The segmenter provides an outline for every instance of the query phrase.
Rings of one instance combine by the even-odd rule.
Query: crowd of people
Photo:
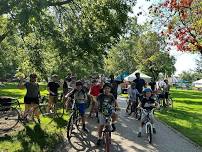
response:
[[[59,94],[58,91],[61,87],[63,91],[62,98],[67,109],[74,99],[76,106],[79,111],[82,121],[82,128],[84,132],[89,132],[86,126],[86,104],[88,100],[91,103],[89,116],[87,117],[91,118],[95,116],[99,119],[98,134],[98,139],[97,144],[100,145],[102,137],[102,132],[105,122],[105,113],[109,112],[109,108],[111,110],[112,124],[112,131],[116,131],[116,127],[115,124],[118,118],[117,110],[120,110],[117,100],[118,94],[117,88],[120,83],[114,80],[114,76],[112,75],[108,78],[111,78],[107,81],[102,77],[96,76],[92,77],[87,80],[77,80],[76,76],[72,74],[68,74],[68,75],[63,82],[59,81],[58,75],[52,75],[51,79],[47,85],[47,89],[49,97],[47,108],[47,112],[52,112],[54,104],[57,102]],[[169,85],[167,80],[158,83],[158,88],[156,82],[152,80],[149,84],[143,79],[141,77],[140,73],[136,73],[136,79],[130,83],[129,87],[127,87],[128,99],[128,104],[126,108],[126,112],[130,115],[136,111],[140,107],[144,109],[151,110],[151,109],[159,106],[159,105],[154,98],[156,94],[160,94],[158,96],[164,99],[164,105],[168,104],[166,100],[169,94]],[[40,98],[40,92],[39,85],[37,82],[37,74],[31,74],[29,81],[25,82],[22,79],[18,85],[18,88],[22,89],[26,88],[27,91],[25,97],[24,96],[25,110],[24,115],[29,112],[30,109],[35,107],[39,104]],[[141,136],[142,128],[144,123],[145,115],[142,113],[140,121],[141,121],[138,136],[139,137]],[[40,115],[38,111],[36,111],[35,114],[38,120],[40,124],[39,114]],[[153,114],[151,116],[152,123],[154,123]],[[153,128],[153,132],[156,132],[155,128]]]

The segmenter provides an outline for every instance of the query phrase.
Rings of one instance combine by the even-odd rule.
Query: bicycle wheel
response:
[[[150,145],[152,142],[152,129],[150,125],[147,126],[148,134],[148,138]]]
[[[110,152],[111,138],[111,132],[110,131],[106,131],[105,133],[104,131],[104,136],[105,148],[105,152]]]
[[[55,105],[55,112],[57,117],[59,118],[63,117],[64,113],[64,107],[65,109],[64,104],[63,102],[57,102]]]
[[[74,113],[72,113],[70,117],[69,121],[67,125],[67,137],[70,142],[72,132],[74,128],[73,125],[74,127]]]
[[[10,130],[15,127],[18,123],[20,118],[20,114],[17,109],[16,109],[12,107],[8,108],[10,109],[3,110],[5,109],[0,109],[0,130],[6,131]]]

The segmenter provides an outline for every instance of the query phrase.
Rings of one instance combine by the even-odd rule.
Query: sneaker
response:
[[[153,128],[153,133],[156,134],[156,130],[157,129]]]
[[[141,132],[138,132],[138,137],[141,137]]]
[[[98,139],[96,144],[98,145],[96,146],[100,146],[102,141],[101,139]]]
[[[82,130],[87,133],[89,133],[89,130],[87,128],[83,128]]]
[[[111,128],[112,126],[112,128],[111,132],[115,132],[116,130],[115,124],[112,124]]]

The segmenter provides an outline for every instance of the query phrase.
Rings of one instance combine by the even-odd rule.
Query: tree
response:
[[[79,73],[90,73],[93,69],[94,71],[99,70],[103,67],[104,57],[107,53],[107,50],[119,41],[121,35],[125,33],[126,24],[128,19],[128,13],[131,9],[131,2],[128,0],[119,0],[115,1],[107,0],[94,1],[82,0],[65,0],[61,1],[57,0],[29,1],[9,0],[4,0],[0,2],[0,21],[5,20],[5,22],[0,30],[0,45],[3,45],[9,41],[13,41],[16,43],[11,45],[15,50],[20,51],[22,56],[28,56],[23,64],[19,63],[18,71],[25,72],[27,76],[27,71],[20,65],[26,65],[38,72],[42,77],[46,77],[52,73],[62,72],[65,73],[70,70]],[[51,57],[51,62],[48,63],[48,57]],[[49,67],[53,65],[53,69]],[[75,70],[75,65],[78,65]]]
[[[156,16],[157,16],[154,20],[155,25],[159,25],[162,27],[163,31],[161,31],[161,35],[165,35],[168,39],[168,44],[174,46],[176,46],[179,51],[197,51],[201,53],[202,55],[202,27],[201,29],[202,23],[202,4],[201,0],[164,0],[163,2],[157,5],[151,6],[151,12]]]
[[[144,34],[143,34],[138,41],[137,47],[136,49],[137,51],[135,57],[134,57],[136,62],[138,63],[138,68],[147,74],[151,76],[155,81],[158,80],[159,73],[168,74],[166,75],[170,76],[175,72],[175,68],[174,66],[175,62],[175,58],[171,56],[166,52],[165,52],[162,50],[164,47],[162,38],[156,33],[154,32],[148,32]]]

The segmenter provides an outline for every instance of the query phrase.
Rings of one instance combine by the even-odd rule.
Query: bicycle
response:
[[[79,111],[76,106],[75,100],[73,100],[72,107],[71,106],[71,111],[70,118],[67,125],[67,137],[70,143],[70,141],[72,132],[74,128],[74,124],[78,130],[79,126],[79,122],[81,118],[80,113],[79,115]]]
[[[105,152],[110,152],[111,138],[111,126],[112,120],[111,116],[107,116],[106,118],[105,116],[105,124],[103,132],[103,140],[105,144]]]
[[[153,123],[152,125],[150,115],[153,115],[154,109],[153,107],[153,109],[149,111],[145,109],[141,108],[141,110],[145,115],[145,122],[144,120],[145,129],[149,143],[151,144],[152,143],[153,129]]]
[[[17,125],[19,121],[20,115],[19,111],[15,108],[20,107],[20,103],[19,102],[16,98],[6,97],[0,97],[0,130],[5,131],[11,130],[13,128]]]
[[[155,97],[157,102],[159,103],[160,107],[160,109],[168,107],[171,107],[173,110],[173,100],[170,93],[168,95],[168,99],[166,99],[164,95],[159,94]]]

